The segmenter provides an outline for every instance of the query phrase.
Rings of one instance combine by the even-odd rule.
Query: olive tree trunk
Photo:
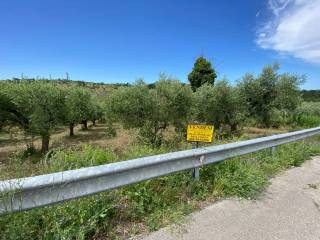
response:
[[[42,144],[41,151],[42,153],[46,153],[49,149],[49,142],[50,138],[49,135],[46,135],[42,136]]]
[[[84,130],[88,130],[88,125],[87,120],[83,120],[82,123],[82,129]]]
[[[69,136],[72,137],[74,136],[74,125],[72,122],[69,126]]]

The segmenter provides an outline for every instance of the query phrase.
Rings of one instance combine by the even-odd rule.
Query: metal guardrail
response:
[[[320,127],[310,129],[265,137],[221,145],[163,154],[131,160],[103,165],[78,169],[31,177],[0,181],[0,214],[34,208],[82,197],[93,194],[150,179],[180,171],[199,167],[221,161],[230,158],[272,147],[298,140],[320,133]]]

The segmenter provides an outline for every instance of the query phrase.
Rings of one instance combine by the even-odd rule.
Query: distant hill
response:
[[[301,92],[302,94],[302,98],[303,96],[304,101],[311,102],[320,102],[320,90],[302,90]]]
[[[78,80],[57,79],[51,79],[53,80],[48,79],[44,79],[26,78],[22,79],[18,78],[15,78],[11,79],[5,79],[2,81],[18,81],[16,82],[23,81],[36,81],[53,82],[70,86],[79,86],[89,88],[95,90],[99,89],[102,90],[111,91],[109,90],[115,89],[121,86],[129,86],[129,83],[112,83],[108,84],[101,82],[102,83],[89,82]]]

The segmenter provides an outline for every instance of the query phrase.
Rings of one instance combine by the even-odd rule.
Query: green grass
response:
[[[290,122],[288,123],[296,129],[302,129],[316,127],[320,125],[320,116],[314,115],[301,115],[301,116],[294,117],[296,118],[290,123]]]
[[[293,143],[277,147],[276,152],[272,155],[270,149],[247,155],[204,167],[200,169],[200,181],[192,181],[190,170],[132,185],[93,196],[71,201],[61,204],[13,214],[8,214],[0,217],[0,239],[83,239],[106,238],[115,239],[130,236],[147,231],[153,231],[171,223],[181,221],[183,217],[198,208],[201,202],[226,197],[239,197],[249,199],[255,198],[268,186],[270,177],[281,171],[293,166],[299,166],[313,155],[320,153],[320,136],[301,142]],[[111,151],[105,151],[101,149],[85,146],[82,151],[58,150],[39,163],[42,172],[52,172],[91,165],[95,165],[166,152],[173,150],[167,148],[155,149],[145,146],[134,146],[119,157]]]
[[[320,125],[320,102],[304,102],[297,108],[296,113],[292,115],[292,116],[287,124],[291,125],[298,128],[307,128],[316,127]]]

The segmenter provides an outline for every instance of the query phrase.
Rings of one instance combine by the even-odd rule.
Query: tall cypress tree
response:
[[[217,76],[216,73],[211,64],[208,60],[201,56],[195,61],[194,66],[192,72],[188,75],[188,79],[191,85],[193,91],[197,91],[195,90],[204,84],[207,83],[214,85],[215,80]]]

